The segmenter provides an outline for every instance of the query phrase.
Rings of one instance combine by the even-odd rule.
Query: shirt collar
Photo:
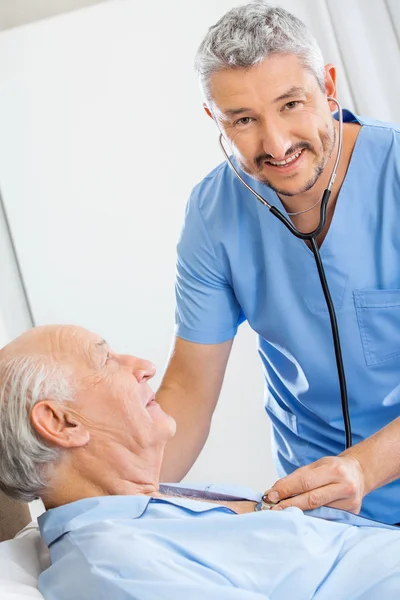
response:
[[[193,512],[198,513],[214,510],[222,510],[231,512],[228,507],[210,502],[194,500],[187,497],[168,497],[154,498],[142,495],[108,496],[95,497],[79,500],[47,511],[38,518],[38,522],[43,540],[48,546],[65,534],[84,525],[113,518],[119,514],[129,519],[138,519],[145,513],[150,501],[170,504],[182,507]],[[258,502],[261,496],[250,489],[244,487],[224,485],[226,486],[186,484],[169,484],[178,489],[190,487],[196,496],[196,490],[238,496]]]
[[[38,522],[41,534],[43,539],[48,546],[66,533],[89,523],[114,517],[118,512],[122,510],[125,517],[135,519],[140,517],[145,511],[152,497],[140,495],[134,496],[105,496],[82,499],[71,503],[48,510],[38,518]]]

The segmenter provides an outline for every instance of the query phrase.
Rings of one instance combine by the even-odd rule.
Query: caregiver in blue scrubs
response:
[[[280,478],[269,492],[270,501],[279,501],[279,507],[296,506],[304,510],[329,505],[391,524],[400,522],[400,128],[359,116],[344,110],[343,151],[327,209],[327,221],[318,242],[337,317],[347,381],[353,444],[346,452],[339,386],[329,317],[312,252],[305,242],[294,237],[238,180],[225,162],[217,167],[192,191],[178,248],[176,334],[171,360],[157,395],[158,402],[177,421],[177,434],[166,448],[162,481],[179,481],[194,463],[206,440],[236,330],[245,319],[258,334],[260,356],[265,376],[265,409],[273,424],[273,453]],[[337,153],[339,126],[330,97],[336,97],[336,73],[333,65],[325,65],[317,43],[300,21],[286,11],[259,3],[230,10],[205,36],[195,60],[204,96],[204,107],[229,146],[234,164],[244,179],[271,204],[278,207],[300,231],[312,231],[319,223],[321,195],[327,186]]]

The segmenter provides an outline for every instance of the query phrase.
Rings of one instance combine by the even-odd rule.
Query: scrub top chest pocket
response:
[[[372,366],[392,360],[400,360],[400,289],[393,290],[355,290],[353,294],[361,338],[366,364]]]

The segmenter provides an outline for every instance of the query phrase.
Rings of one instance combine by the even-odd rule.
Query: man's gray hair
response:
[[[10,497],[27,502],[37,498],[45,487],[53,465],[60,457],[62,450],[47,444],[39,436],[31,425],[30,416],[33,406],[42,400],[47,399],[62,402],[73,400],[73,389],[66,373],[56,363],[52,363],[45,356],[19,356],[9,359],[5,358],[0,361],[0,488]]]
[[[221,70],[241,68],[248,68],[261,62],[268,56],[293,54],[298,56],[303,66],[315,76],[321,89],[325,92],[325,73],[323,56],[317,42],[302,21],[284,9],[270,6],[261,0],[252,3],[231,9],[213,26],[209,29],[198,50],[195,60],[195,68],[198,73],[202,89],[206,99],[211,100],[210,88],[209,84],[212,74]]]

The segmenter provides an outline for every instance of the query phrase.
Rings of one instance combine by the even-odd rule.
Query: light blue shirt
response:
[[[329,317],[312,252],[302,241],[294,237],[237,179],[225,162],[211,172],[192,192],[178,249],[177,278],[177,335],[189,341],[207,344],[224,342],[234,336],[240,323],[246,319],[259,336],[259,349],[266,380],[265,407],[273,425],[273,451],[279,476],[283,476],[326,455],[336,455],[344,450],[345,439],[339,386]],[[339,196],[330,228],[320,250],[337,316],[349,397],[349,407],[354,443],[360,442],[400,416],[400,129],[392,125],[357,117],[344,110],[345,121],[358,121],[362,125]],[[362,515],[385,522],[400,523],[400,480],[373,492],[364,499]],[[272,204],[287,214],[275,192],[242,172],[244,179]]]
[[[265,511],[238,515],[222,505],[182,498],[155,499],[145,496],[109,496],[81,500],[49,511],[39,518],[41,533],[50,550],[52,566],[39,577],[39,588],[46,600],[272,600],[307,600],[312,597],[318,600],[357,600],[398,599],[400,586],[400,529],[381,525],[338,510],[323,508],[313,512],[318,518],[307,516],[296,508],[279,511]],[[207,486],[208,490],[243,496],[258,502],[260,495],[232,486],[222,488]]]

